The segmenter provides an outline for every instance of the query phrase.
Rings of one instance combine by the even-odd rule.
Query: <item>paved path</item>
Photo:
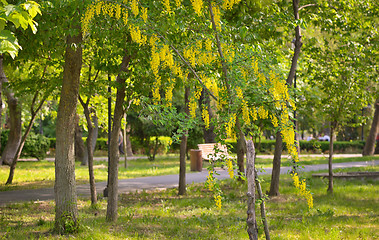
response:
[[[178,186],[179,177],[177,175],[170,175],[129,179],[119,180],[119,193],[134,192],[138,190],[145,190],[161,188],[173,188]],[[43,188],[45,189],[21,190],[0,192],[0,206],[12,202],[32,201],[41,200],[50,200],[54,199],[54,192],[53,188]],[[205,169],[201,172],[191,172],[186,174],[186,180],[187,184],[205,182],[208,174],[207,170]],[[360,162],[336,163],[333,164],[333,169],[341,168],[370,166],[379,164],[379,160]],[[318,165],[307,165],[299,171],[307,172],[327,169],[328,165],[326,164],[320,164]],[[78,185],[77,190],[78,196],[89,196],[90,192],[88,183],[85,185]],[[102,193],[102,192],[106,185],[106,182],[100,182],[96,184],[98,193]],[[220,179],[224,179],[229,177],[227,170],[220,170],[218,178]],[[267,174],[271,174],[271,168],[265,168],[264,171],[259,172],[260,175]],[[281,174],[289,173],[290,167],[281,167]]]

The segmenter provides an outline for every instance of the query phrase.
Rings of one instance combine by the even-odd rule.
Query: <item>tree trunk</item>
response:
[[[33,101],[31,107],[31,118],[24,134],[18,147],[10,168],[10,172],[6,184],[12,184],[12,183],[17,162],[20,156],[25,143],[26,139],[30,132],[35,120],[37,114],[43,105],[46,99],[47,98],[43,98],[39,104],[39,105],[35,111],[34,112],[34,108],[35,100],[36,100],[38,96],[38,92],[36,92],[34,96]]]
[[[265,204],[265,197],[262,191],[260,181],[258,178],[257,170],[255,168],[255,178],[256,186],[258,191],[258,195],[260,199],[260,206],[262,222],[264,226],[264,229],[266,240],[270,240],[269,228],[267,219],[266,215]]]
[[[3,82],[7,80],[4,72],[3,65],[3,54],[0,54],[0,152],[1,152],[3,145],[2,147],[1,142],[2,124],[2,117],[3,109],[2,104],[3,106],[2,94],[2,90]],[[0,159],[0,167],[3,163],[1,157]]]
[[[121,128],[121,121],[124,113],[123,108],[126,87],[125,86],[125,78],[123,72],[127,72],[131,56],[126,52],[120,67],[120,74],[118,75],[116,80],[117,84],[117,90],[115,107],[114,112],[113,124],[111,133],[111,137],[109,145],[110,149],[109,173],[108,192],[108,197],[107,210],[106,217],[107,221],[116,221],[118,216],[117,212],[118,190],[118,172],[119,152],[118,145],[119,135]]]
[[[329,175],[328,180],[329,180],[327,192],[331,194],[333,194],[333,170],[332,166],[333,154],[333,149],[334,137],[333,137],[335,126],[334,128],[334,124],[332,124],[330,130],[330,136],[329,153],[329,159],[328,163]]]
[[[379,131],[379,99],[377,99],[375,105],[375,109],[374,116],[371,127],[369,135],[367,138],[362,155],[364,156],[373,155],[375,151],[375,147],[376,137]]]
[[[201,112],[203,109],[203,105],[207,107],[209,115],[210,122],[209,123],[209,127],[207,130],[204,125],[203,129],[204,137],[204,142],[207,143],[214,143],[216,142],[215,137],[216,139],[216,135],[214,132],[214,126],[212,121],[214,113],[213,115],[213,113],[210,102],[210,97],[208,93],[205,89],[203,89],[199,100],[200,110]]]
[[[84,102],[80,96],[79,95],[79,100],[84,110],[84,113],[86,118],[88,131],[88,135],[86,143],[87,147],[86,146],[87,152],[87,157],[89,173],[90,192],[91,196],[91,204],[93,205],[97,203],[97,196],[95,182],[93,166],[93,160],[94,162],[93,156],[94,150],[93,152],[93,147],[94,129],[92,121],[91,116],[89,105],[90,98],[88,98],[86,103],[84,103]]]
[[[283,144],[282,140],[281,133],[280,131],[277,131],[276,136],[275,149],[273,161],[273,165],[271,179],[270,187],[269,196],[278,196],[279,194],[280,171],[281,163],[281,159]]]
[[[86,153],[85,147],[83,139],[82,130],[80,126],[79,125],[79,116],[80,115],[76,114],[76,117],[75,122],[76,120],[75,127],[75,140],[74,144],[75,154],[75,159],[76,161],[80,161],[82,166],[84,166],[88,164],[88,156]]]
[[[7,165],[11,165],[21,141],[22,134],[21,130],[22,126],[21,119],[21,108],[19,104],[18,99],[14,97],[14,94],[6,87],[4,87],[4,91],[6,95],[8,104],[10,121],[10,129],[7,143],[2,154],[2,160],[3,164]]]
[[[92,131],[93,131],[91,147],[92,147],[92,153],[94,154],[96,146],[98,135],[98,119],[95,112],[93,112],[92,115],[91,120],[92,118],[93,127]],[[86,145],[85,147],[84,156],[81,165],[84,166],[88,164],[88,150]],[[89,139],[88,136],[86,141],[90,140]]]
[[[65,53],[65,60],[61,96],[58,109],[56,128],[56,144],[55,167],[55,184],[54,188],[56,205],[55,210],[55,228],[58,233],[65,233],[69,231],[77,230],[78,226],[77,195],[76,190],[75,169],[74,143],[76,110],[77,104],[81,67],[82,65],[82,50],[81,46],[82,38],[81,34],[74,36],[67,36],[67,45]]]
[[[237,156],[238,174],[238,178],[241,182],[243,180],[242,175],[243,177],[245,173],[244,164],[244,156],[246,152],[246,141],[243,132],[242,133],[240,122],[238,118],[236,120],[236,124],[238,135],[236,149],[237,147]]]
[[[128,157],[132,157],[133,155],[132,146],[130,138],[131,127],[130,124],[127,124],[125,140],[125,142],[124,142],[126,146],[126,153]]]
[[[184,134],[182,136],[180,146],[180,161],[179,182],[179,195],[184,195],[186,192],[186,160],[187,146],[188,134],[188,130],[186,130]],[[186,119],[190,118],[189,117],[189,87],[185,87],[184,106],[184,110],[186,115]]]
[[[254,144],[252,140],[247,140],[246,143],[247,150],[246,153],[246,175],[248,187],[247,198],[248,196],[247,203],[247,230],[249,237],[250,240],[257,240],[258,238],[258,232],[256,220],[255,207],[255,199],[256,201],[255,194],[255,170],[254,172],[255,164],[255,151]]]

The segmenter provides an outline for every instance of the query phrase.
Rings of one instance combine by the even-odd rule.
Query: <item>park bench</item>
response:
[[[204,144],[198,144],[198,148],[202,151],[202,159],[207,160],[205,161],[213,160],[217,160],[223,157],[224,157],[228,158],[229,156],[226,145],[222,145],[221,143],[208,143]],[[215,153],[215,148],[216,144],[218,150],[216,154]]]

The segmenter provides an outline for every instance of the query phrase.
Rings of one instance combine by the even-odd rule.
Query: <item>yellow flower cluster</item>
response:
[[[231,138],[233,134],[233,129],[235,125],[236,119],[236,113],[235,113],[231,115],[228,122],[226,124],[226,129],[227,137]]]
[[[195,118],[196,116],[197,102],[195,98],[191,98],[190,102],[189,103],[189,110],[191,118]]]
[[[175,0],[175,1],[177,8],[180,8],[181,6],[182,0]]]
[[[148,16],[147,13],[147,8],[141,7],[142,17],[142,18],[146,24]]]
[[[128,11],[125,9],[123,9],[123,14],[122,18],[125,25],[127,25],[128,21]]]
[[[167,13],[171,14],[172,12],[170,4],[170,0],[163,0],[163,4],[165,8],[165,9],[167,12]]]
[[[250,112],[253,121],[254,121],[258,120],[258,116],[257,111],[255,107],[253,107],[251,113]]]
[[[222,205],[222,198],[219,194],[215,194],[214,197],[215,203],[218,208],[221,209]]]
[[[293,173],[295,174],[291,174],[292,178],[294,182],[295,187],[300,190],[300,194],[306,198],[309,209],[313,208],[313,197],[311,193],[306,187],[306,183],[304,179],[300,181],[299,177],[297,173]]]
[[[260,119],[267,119],[268,117],[268,111],[263,108],[265,107],[261,106],[258,108],[258,114]]]
[[[196,86],[195,97],[198,101],[200,99],[203,88],[200,86]]]
[[[216,97],[217,99],[218,97],[218,87],[216,81],[213,80],[215,79],[212,79],[203,74],[200,75],[200,76],[203,81],[204,84],[207,89],[213,93]]]
[[[163,62],[163,66],[165,67],[166,66],[172,68],[174,65],[174,61],[173,56],[170,50],[168,45],[164,44],[162,50],[161,48],[160,57],[160,61]]]
[[[276,116],[272,115],[270,115],[271,121],[273,125],[275,128],[278,127],[278,120]]]
[[[221,12],[219,7],[215,5],[212,6],[213,11],[215,24],[218,31],[221,31]]]
[[[81,20],[83,33],[84,35],[89,32],[89,28],[91,20],[96,16],[103,14],[108,16],[111,17],[115,17],[116,19],[120,19],[121,17],[121,8],[120,4],[111,2],[101,1],[95,1],[94,3],[88,6],[86,10],[84,15]],[[125,18],[125,13],[126,15],[126,20],[127,18],[127,10],[125,10],[122,17]]]
[[[172,92],[174,88],[175,84],[175,79],[171,78],[169,80],[169,84],[165,91],[165,97],[167,102],[166,105],[167,107],[171,107],[172,105],[172,100],[173,94]]]
[[[227,158],[225,162],[227,167],[227,168],[230,178],[233,178],[234,176],[234,172],[233,163],[232,159],[228,158]]]
[[[157,105],[160,100],[161,99],[159,90],[161,85],[161,78],[160,76],[156,76],[156,80],[154,84],[152,92],[153,92],[153,100]]]
[[[212,49],[212,40],[210,39],[206,39],[205,42],[205,48],[207,51],[211,51]]]
[[[246,125],[250,125],[251,121],[250,122],[250,117],[248,105],[246,100],[242,100],[242,116],[244,121]]]
[[[129,30],[131,35],[132,41],[133,41],[137,43],[141,46],[141,45],[145,45],[147,41],[147,36],[141,34],[141,31],[138,26],[129,25]]]
[[[204,106],[202,110],[202,118],[204,122],[205,128],[208,129],[209,129],[209,126],[210,122],[208,108]]]
[[[240,87],[236,87],[236,93],[238,98],[243,99],[243,93],[241,88]]]
[[[228,9],[228,10],[232,9],[233,5],[237,4],[242,0],[223,0],[222,7],[222,8],[226,10]]]
[[[279,79],[275,73],[271,72],[270,73],[270,80],[272,84],[270,90],[271,93],[273,97],[276,102],[276,107],[279,108],[280,108],[280,101],[288,101],[289,99],[288,89],[286,84],[285,81]]]
[[[209,191],[213,191],[215,187],[215,180],[213,176],[213,171],[209,171],[209,173],[207,177],[206,184],[207,187]]]
[[[191,0],[192,5],[195,12],[198,16],[202,15],[203,1],[201,0]]]
[[[137,0],[132,0],[131,5],[131,10],[135,17],[136,16],[139,14],[139,9]]]
[[[264,86],[266,84],[266,80],[265,76],[261,73],[258,73],[258,83],[260,86]]]

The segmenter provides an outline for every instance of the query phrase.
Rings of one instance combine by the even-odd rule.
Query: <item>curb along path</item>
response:
[[[164,188],[173,188],[178,186],[179,177],[176,173],[175,175],[170,175],[127,179],[119,180],[119,193],[123,193],[134,192],[138,190],[146,190]],[[44,188],[42,189],[20,190],[0,192],[0,206],[7,205],[5,204],[19,202],[43,200],[54,200],[54,188]],[[208,173],[206,169],[201,172],[192,172],[186,173],[186,184],[206,182]],[[333,169],[356,167],[374,166],[379,164],[379,160],[372,161],[360,162],[333,163]],[[304,172],[323,170],[328,168],[328,164],[321,164],[317,165],[307,165],[299,171]],[[88,196],[90,195],[89,184],[77,185],[77,193],[79,197]],[[221,174],[216,177],[219,179],[225,179],[230,177],[227,170],[219,170],[218,173]],[[106,182],[96,183],[97,192],[101,193],[106,186]],[[264,168],[264,171],[257,173],[260,175],[264,175],[271,174],[271,168]],[[281,174],[287,174],[291,168],[289,167],[281,167]]]

